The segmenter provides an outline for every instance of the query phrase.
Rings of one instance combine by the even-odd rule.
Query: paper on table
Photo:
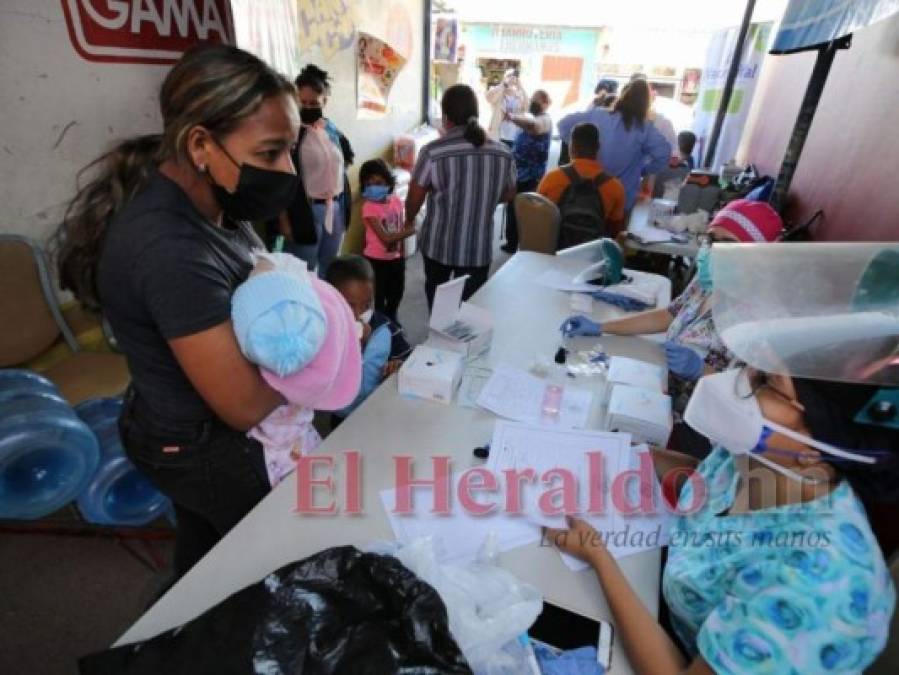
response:
[[[487,467],[497,476],[505,476],[504,471],[511,470],[523,471],[531,468],[538,480],[533,484],[520,483],[523,513],[538,525],[565,529],[565,512],[547,513],[540,506],[540,499],[550,490],[559,486],[561,478],[556,478],[549,486],[540,478],[550,469],[565,469],[576,479],[577,512],[587,512],[593,478],[603,481],[599,488],[605,490],[611,481],[622,469],[622,462],[627,463],[630,452],[630,436],[625,433],[550,429],[538,426],[501,421],[496,423]],[[595,475],[589,475],[589,453],[601,453],[603,469]],[[610,509],[605,514],[596,518],[614,519],[615,513]],[[560,500],[553,500],[552,505],[561,506]]]
[[[674,239],[672,233],[663,229],[651,226],[644,226],[637,229],[629,230],[627,235],[641,243],[646,244],[671,242]]]
[[[649,451],[645,445],[631,447],[629,434],[619,433],[552,430],[520,424],[498,421],[495,429],[488,466],[495,475],[502,476],[506,470],[533,469],[538,477],[551,468],[565,468],[577,478],[579,516],[588,522],[602,536],[607,548],[614,557],[619,558],[667,544],[671,517],[664,504],[655,471],[651,471],[643,483],[639,480],[640,454]],[[539,498],[555,485],[536,487],[521,483],[523,514],[538,525],[567,529],[563,514],[547,514],[540,508]],[[626,471],[630,471],[627,479],[618,479],[624,490],[627,505],[641,504],[639,491],[645,484],[654,508],[648,513],[625,515],[619,511],[611,492],[612,484]],[[587,513],[593,480],[600,480],[605,510],[601,515]],[[601,451],[603,459],[603,470],[600,476],[590,476],[588,454]],[[563,562],[572,570],[584,569],[588,564],[562,553]]]
[[[492,375],[483,388],[477,400],[478,405],[501,417],[523,422],[560,429],[577,428],[585,428],[588,422],[593,395],[589,390],[578,388],[566,383],[563,388],[563,392],[558,414],[550,416],[542,412],[544,395],[551,382],[536,377],[524,371],[502,364],[495,368]]]
[[[666,305],[669,299],[665,293],[667,287],[656,275],[636,270],[627,269],[623,272],[630,282],[604,286],[600,286],[584,283],[575,283],[571,274],[557,269],[550,269],[537,276],[534,281],[540,285],[558,290],[579,293],[592,293],[600,290],[621,295],[644,302],[651,305],[662,306]]]
[[[485,385],[492,375],[492,369],[487,366],[485,362],[470,363],[462,375],[457,397],[457,405],[470,408],[478,408],[477,400]]]
[[[495,512],[484,516],[472,515],[461,506],[456,499],[451,498],[451,514],[430,514],[433,504],[433,490],[429,487],[415,488],[413,495],[412,514],[397,514],[393,512],[396,502],[396,493],[394,489],[380,491],[380,497],[395,537],[400,542],[406,544],[420,537],[429,536],[436,540],[438,554],[442,561],[464,563],[473,561],[487,536],[494,533],[498,549],[503,552],[538,541],[540,536],[539,528],[520,515],[504,513],[504,491],[485,497],[499,506]],[[451,480],[452,495],[458,494],[458,483],[462,474],[454,474]],[[480,498],[478,503],[489,503]]]

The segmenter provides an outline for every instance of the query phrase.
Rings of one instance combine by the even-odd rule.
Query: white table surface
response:
[[[678,243],[672,242],[645,244],[629,237],[625,241],[625,246],[634,250],[639,250],[659,254],[674,256],[683,256],[689,258],[694,258],[699,248],[697,237],[691,233],[688,243]],[[637,232],[648,225],[651,213],[651,203],[644,201],[636,203],[632,210],[627,229],[628,232]]]
[[[334,480],[339,486],[345,449],[361,451],[363,515],[303,516],[296,514],[296,476],[288,476],[209,553],[124,634],[115,645],[145,640],[186,622],[278,568],[329,547],[350,544],[362,547],[375,540],[392,539],[392,531],[377,493],[393,485],[393,455],[406,454],[416,457],[416,476],[433,476],[429,458],[434,455],[451,455],[454,470],[480,464],[471,451],[491,439],[495,417],[485,411],[399,397],[394,375],[325,440],[317,453],[335,456]],[[552,266],[576,274],[585,264],[581,255],[557,257],[523,251],[514,256],[474,297],[473,303],[492,310],[495,326],[489,361],[528,368],[538,356],[552,358],[560,343],[559,324],[571,314],[569,294],[538,286],[530,280]],[[500,563],[518,577],[540,588],[547,601],[593,619],[611,620],[611,615],[593,571],[570,572],[554,549],[534,544],[501,554]],[[661,554],[656,549],[620,559],[621,568],[651,613],[657,614]],[[600,339],[606,351],[662,364],[661,348],[648,338],[611,336]],[[611,664],[613,673],[633,672],[617,639]],[[620,314],[620,310],[595,302],[593,317],[605,321]],[[593,345],[595,339],[568,340],[570,347]],[[336,500],[342,508],[343,500],[338,486]]]

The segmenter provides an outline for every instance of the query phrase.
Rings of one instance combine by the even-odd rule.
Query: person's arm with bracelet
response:
[[[702,657],[695,658],[692,663],[688,663],[675,644],[656,619],[646,608],[622,572],[616,561],[603,544],[600,535],[588,524],[581,520],[569,517],[569,530],[545,529],[544,537],[562,550],[589,563],[597,576],[605,598],[612,613],[617,635],[620,639],[634,671],[646,675],[673,675],[679,673],[687,673],[691,675],[706,675],[714,672]]]

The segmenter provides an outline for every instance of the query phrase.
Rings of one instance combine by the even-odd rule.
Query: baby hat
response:
[[[282,376],[263,368],[260,373],[270,386],[281,393],[291,403],[321,410],[338,410],[348,405],[356,398],[361,384],[362,364],[360,341],[357,336],[355,317],[344,297],[332,286],[310,274],[310,281],[325,313],[327,328],[322,346],[304,368],[290,375]]]
[[[312,285],[304,262],[289,254],[255,253],[255,260],[268,259],[276,269],[251,276],[237,288],[232,298],[232,322],[241,350],[248,360],[281,376],[289,375],[305,367],[319,351],[324,343],[327,326],[326,316],[319,298]]]
[[[742,243],[774,242],[781,233],[784,226],[780,216],[768,203],[741,199],[729,203],[716,213],[708,228],[719,227],[731,233]]]

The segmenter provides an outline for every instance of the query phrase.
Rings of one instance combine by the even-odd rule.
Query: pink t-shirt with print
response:
[[[402,231],[404,226],[404,204],[396,195],[390,195],[386,201],[381,202],[365,200],[362,209],[363,220],[370,218],[380,221],[388,233],[396,233]],[[364,255],[371,258],[382,260],[394,260],[402,257],[402,242],[397,242],[391,245],[389,249],[378,237],[374,229],[366,225]]]

